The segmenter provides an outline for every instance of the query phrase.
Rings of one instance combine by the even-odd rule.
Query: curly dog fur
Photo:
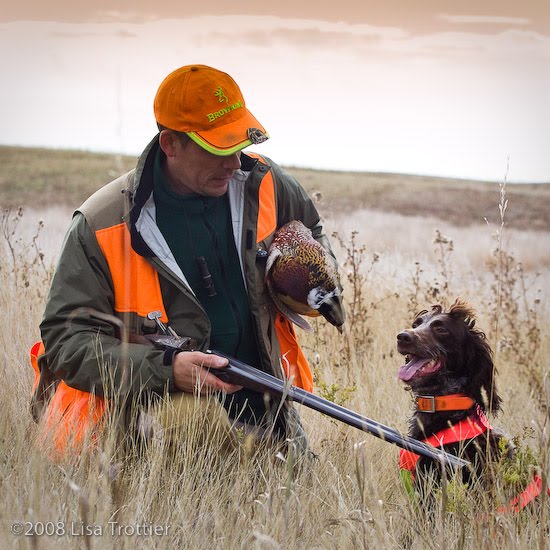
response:
[[[497,390],[495,379],[496,372],[491,349],[484,333],[475,327],[475,312],[467,302],[458,299],[446,310],[438,304],[417,314],[411,328],[400,332],[397,336],[397,351],[407,357],[407,363],[399,369],[399,378],[410,387],[415,398],[422,396],[445,396],[458,394],[471,398],[471,406],[457,410],[444,410],[429,412],[416,409],[410,421],[409,435],[420,440],[424,440],[467,418],[483,416],[487,412],[495,413],[499,411],[502,402]],[[473,468],[463,468],[463,482],[470,484],[476,479],[482,479],[488,463],[502,453],[500,443],[503,433],[490,427],[485,432],[469,439],[443,445],[444,450],[469,460]],[[440,466],[429,459],[421,457],[416,464],[416,475],[424,476],[430,473],[441,476]]]

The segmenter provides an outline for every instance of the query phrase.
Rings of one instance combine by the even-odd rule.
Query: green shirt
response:
[[[230,210],[227,196],[211,197],[193,194],[181,195],[170,190],[162,169],[159,152],[156,159],[154,177],[154,198],[156,210],[156,222],[183,273],[209,318],[212,327],[210,349],[218,350],[249,364],[259,367],[260,362],[246,290],[233,234]],[[243,390],[232,395],[232,404],[226,403],[230,415],[244,422],[256,424],[254,418],[266,414],[262,395],[248,390]],[[251,409],[247,407],[240,413],[247,399]]]

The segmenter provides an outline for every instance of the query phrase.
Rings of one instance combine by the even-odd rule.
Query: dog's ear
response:
[[[466,352],[466,358],[468,371],[470,375],[467,387],[467,393],[475,399],[485,411],[496,412],[500,410],[501,400],[496,387],[496,368],[494,364],[492,351],[484,333],[471,327],[468,331],[468,340]]]
[[[475,324],[476,313],[474,309],[467,301],[457,297],[447,312],[454,318],[461,318],[465,322],[468,327],[473,328]]]

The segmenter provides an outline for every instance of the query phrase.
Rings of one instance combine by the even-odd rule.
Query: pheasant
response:
[[[342,289],[336,267],[325,248],[313,238],[312,233],[301,221],[293,220],[277,230],[273,241],[268,251],[266,267],[266,283],[273,302],[280,312],[301,328],[308,331],[312,328],[302,315],[314,317],[321,315],[341,332],[345,317],[341,296]]]

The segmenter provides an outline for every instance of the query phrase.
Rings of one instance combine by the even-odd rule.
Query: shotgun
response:
[[[222,369],[209,369],[211,373],[226,382],[242,386],[261,393],[268,393],[274,397],[294,401],[323,414],[417,454],[455,468],[460,468],[470,465],[468,461],[418,440],[401,434],[395,430],[360,414],[288,383],[219,351],[209,350],[206,352],[228,359],[229,365]]]
[[[225,382],[235,384],[260,393],[267,393],[276,398],[294,401],[323,414],[419,455],[455,468],[460,468],[470,465],[468,461],[418,440],[401,434],[395,430],[360,414],[302,389],[294,386],[254,367],[216,350],[207,350],[208,353],[226,358],[230,362],[224,369],[209,369],[210,372]],[[148,339],[155,345],[162,349],[173,349],[179,351],[190,351],[196,343],[190,339],[180,337],[169,327],[160,322],[160,312],[152,312],[148,314],[149,319],[154,320],[163,335],[147,335]]]

